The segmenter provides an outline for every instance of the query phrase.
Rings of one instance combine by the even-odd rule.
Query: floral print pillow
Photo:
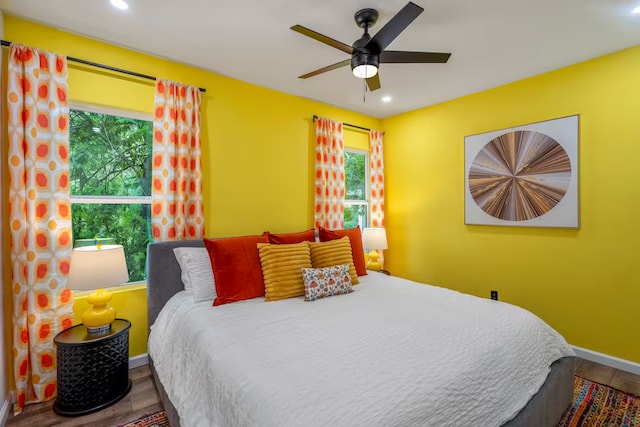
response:
[[[312,301],[334,295],[346,294],[353,291],[351,277],[349,268],[349,264],[343,264],[329,267],[319,268],[303,268],[302,273],[305,290],[305,301]]]

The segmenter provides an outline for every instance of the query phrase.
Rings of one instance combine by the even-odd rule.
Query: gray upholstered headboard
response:
[[[153,324],[157,316],[162,308],[171,297],[178,292],[184,289],[181,277],[181,271],[172,249],[179,247],[204,247],[204,242],[200,239],[195,240],[188,240],[149,243],[147,253],[147,303],[148,321],[149,329]]]

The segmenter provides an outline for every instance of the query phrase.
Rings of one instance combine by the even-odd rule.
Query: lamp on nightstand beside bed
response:
[[[116,310],[106,304],[111,300],[111,294],[103,288],[121,285],[127,282],[129,278],[123,246],[119,245],[98,245],[92,246],[86,246],[73,249],[67,287],[76,290],[95,290],[86,300],[93,306],[82,315],[82,321],[89,333],[104,333],[109,331],[116,316]]]
[[[371,250],[368,255],[368,259],[366,269],[376,271],[381,271],[382,267],[382,263],[379,261],[380,257],[378,250],[383,250],[388,248],[386,233],[385,228],[364,228],[363,233],[363,246],[366,248]]]

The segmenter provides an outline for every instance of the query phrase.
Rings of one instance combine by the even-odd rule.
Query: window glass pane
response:
[[[344,155],[345,161],[345,185],[346,191],[345,200],[367,200],[368,198],[366,194],[366,180],[365,165],[366,155],[364,154],[345,151]]]
[[[368,221],[367,215],[368,211],[368,204],[345,204],[344,209],[344,228],[353,228],[359,225],[361,229],[367,227]]]
[[[150,204],[86,204],[74,203],[72,207],[72,222],[74,247],[84,244],[83,239],[106,238],[111,239],[111,243],[123,245],[130,277],[129,281],[132,282],[145,280],[146,249],[151,237]]]
[[[131,282],[145,280],[146,249],[151,237],[150,204],[135,200],[126,205],[126,197],[151,195],[152,121],[99,112],[71,109],[70,114],[70,184],[72,196],[117,196],[125,198],[125,204],[99,203],[72,203],[72,222],[74,247],[93,243],[97,238],[101,243],[122,244],[124,248]]]
[[[70,110],[70,173],[71,195],[145,196],[150,196],[151,190],[152,122],[148,121],[78,110]]]

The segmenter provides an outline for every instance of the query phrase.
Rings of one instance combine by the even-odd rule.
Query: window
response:
[[[368,153],[363,151],[349,150],[345,149],[344,155],[345,163],[345,186],[346,190],[344,206],[344,228],[353,228],[359,225],[361,229],[368,226],[369,220],[369,168]]]
[[[131,282],[145,280],[146,249],[151,237],[151,168],[153,123],[148,116],[124,111],[74,104],[70,111],[70,180],[74,247],[93,243],[97,240],[106,243],[120,244],[124,247]]]

